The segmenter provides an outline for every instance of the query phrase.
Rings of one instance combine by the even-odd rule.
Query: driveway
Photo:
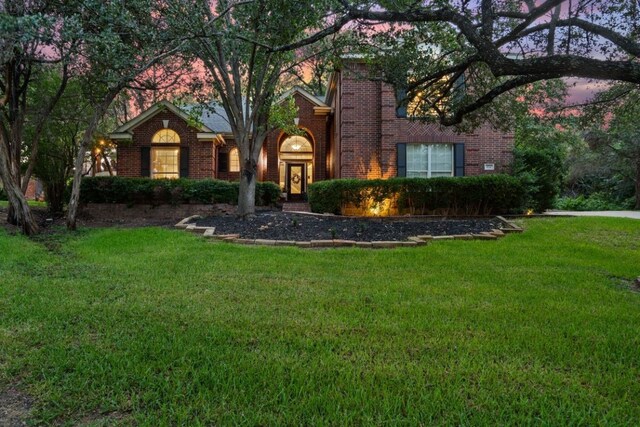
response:
[[[545,212],[546,215],[550,215],[573,216],[585,216],[606,217],[610,217],[627,218],[636,219],[640,220],[640,211],[567,211],[549,210]]]

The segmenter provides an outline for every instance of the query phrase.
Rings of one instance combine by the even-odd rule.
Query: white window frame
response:
[[[454,144],[446,143],[410,143],[406,145],[407,147],[411,146],[422,145],[427,146],[427,178],[432,178],[432,174],[435,173],[441,174],[444,173],[449,172],[449,176],[453,177],[454,175],[455,161],[454,154]],[[451,169],[448,171],[434,171],[432,165],[432,146],[440,146],[443,145],[450,147],[451,153]],[[425,172],[424,170],[410,170],[409,167],[410,162],[409,159],[409,150],[407,150],[406,155],[406,166],[407,164],[406,175],[408,177],[420,177],[418,176],[412,176],[409,174],[414,173],[421,174]],[[444,175],[438,175],[440,177]]]
[[[156,179],[176,179],[180,178],[180,147],[163,147],[153,146],[150,153],[151,159],[150,158],[151,166],[151,178]],[[158,152],[172,152],[171,158],[175,158],[176,172],[164,172],[156,171],[153,159],[156,157]]]

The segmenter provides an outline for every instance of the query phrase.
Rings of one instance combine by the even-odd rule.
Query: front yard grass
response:
[[[640,295],[631,280],[640,275],[640,221],[604,218],[528,219],[525,233],[494,241],[441,241],[426,247],[388,250],[267,248],[211,243],[185,232],[154,228],[85,230],[73,235],[61,234],[38,242],[0,232],[0,388],[17,387],[35,399],[31,423],[174,425],[459,424],[640,425]]]
[[[31,200],[27,200],[28,205],[32,207],[47,207],[47,206],[46,202],[40,201]],[[9,202],[5,200],[0,200],[0,208],[6,208],[9,206]]]

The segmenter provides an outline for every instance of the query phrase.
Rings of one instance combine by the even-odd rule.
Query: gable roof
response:
[[[186,121],[190,120],[189,112],[196,108],[196,105],[187,106],[182,108],[177,107],[172,103],[165,100],[155,104],[134,118],[120,126],[109,135],[112,140],[126,140],[132,137],[131,131],[136,127],[143,123],[162,111],[168,110]],[[199,135],[209,140],[212,134],[225,134],[230,135],[232,131],[226,111],[220,103],[214,101],[203,107],[200,113],[200,121],[202,124]],[[326,114],[331,109],[322,99],[312,94],[299,86],[295,86],[277,99],[277,103],[284,101],[287,98],[297,93],[314,105],[314,110],[318,114]]]
[[[160,101],[134,118],[125,123],[116,129],[112,134],[119,135],[130,134],[130,131],[142,123],[146,121],[162,111],[168,110],[186,121],[190,119],[189,115],[169,101]],[[204,124],[200,129],[201,132],[213,133],[214,131]]]
[[[214,132],[222,134],[231,134],[232,130],[229,121],[225,108],[217,102],[213,101],[206,105],[202,110],[200,114],[200,121],[207,127],[214,130]],[[184,107],[189,111],[197,107],[196,105]]]
[[[300,94],[302,96],[317,107],[328,107],[324,100],[312,94],[299,86],[294,86],[293,88],[288,90],[277,99],[276,103],[279,103],[283,101],[296,93]]]

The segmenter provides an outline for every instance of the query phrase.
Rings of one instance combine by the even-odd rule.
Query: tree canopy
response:
[[[387,67],[382,77],[397,86],[401,84],[409,96],[398,100],[399,106],[421,96],[424,109],[432,112],[443,125],[457,125],[474,112],[488,106],[503,94],[529,85],[563,77],[572,77],[640,83],[640,64],[636,59],[640,51],[639,35],[640,7],[637,1],[612,2],[608,0],[546,0],[542,1],[486,0],[417,1],[409,0],[379,1],[340,0],[340,7],[334,10],[333,25],[311,35],[293,46],[315,41],[329,33],[349,26],[359,29],[384,59],[397,58],[393,65],[408,64],[403,67]],[[464,84],[465,97],[451,96]],[[284,45],[274,49],[290,49],[293,45]]]

